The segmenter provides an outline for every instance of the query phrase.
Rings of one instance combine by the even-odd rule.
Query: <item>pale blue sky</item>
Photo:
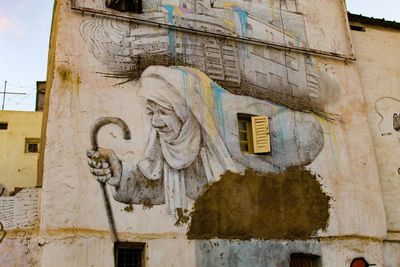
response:
[[[53,4],[53,0],[18,0],[12,1],[4,0],[0,0],[0,91],[2,91],[4,86],[4,80],[8,81],[7,91],[16,92],[27,92],[26,96],[12,96],[8,95],[6,98],[6,109],[13,110],[34,110],[35,100],[35,91],[36,81],[46,79],[47,57],[51,19]],[[383,0],[379,1],[367,0],[346,0],[349,11],[356,14],[361,14],[378,18],[400,21],[400,0]],[[1,107],[2,96],[0,93],[0,109]]]
[[[20,92],[27,92],[26,96],[6,96],[6,109],[29,110],[34,110],[35,105],[36,87],[36,80],[46,80],[47,57],[53,2],[52,0],[16,0],[12,1],[4,0],[0,0],[0,91],[3,91],[4,81],[8,81],[7,91]],[[0,93],[0,110],[3,95]],[[17,85],[23,86],[23,88],[16,86]]]
[[[387,20],[395,20],[400,23],[400,0],[379,0],[381,1],[373,0],[346,0],[348,10],[352,13],[357,14],[361,14],[365,16],[377,18],[384,18]]]

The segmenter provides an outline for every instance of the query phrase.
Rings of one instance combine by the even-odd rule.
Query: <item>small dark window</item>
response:
[[[25,141],[25,153],[39,153],[40,138],[26,138]]]
[[[320,257],[316,255],[308,254],[296,253],[294,253],[290,255],[290,267],[319,267],[321,266]]]
[[[145,244],[143,243],[129,243],[121,242],[115,244],[115,266],[118,267],[143,267],[144,265],[144,248]]]
[[[112,9],[114,9],[120,11],[127,12],[142,13],[142,0],[107,0],[108,5],[107,6]]]
[[[8,128],[8,123],[4,122],[0,122],[0,130],[7,130]]]
[[[350,25],[350,29],[356,31],[365,32],[366,31],[364,27],[360,26],[352,25]]]
[[[30,145],[29,143],[27,149],[29,153],[37,153],[38,151],[38,144],[34,143],[30,143]]]
[[[400,131],[400,114],[398,114],[394,113],[393,118],[393,126],[394,130],[399,131]]]

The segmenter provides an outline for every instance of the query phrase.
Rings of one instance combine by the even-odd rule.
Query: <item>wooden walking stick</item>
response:
[[[123,133],[123,137],[126,141],[131,139],[131,134],[129,128],[125,122],[121,119],[114,117],[104,117],[97,120],[93,126],[90,133],[91,145],[93,150],[96,151],[99,149],[97,137],[99,130],[104,126],[110,124],[115,124],[121,128]],[[107,217],[112,236],[113,242],[118,242],[118,237],[117,232],[115,227],[115,223],[112,211],[109,197],[106,186],[106,182],[99,181],[103,197],[104,204],[106,209]]]

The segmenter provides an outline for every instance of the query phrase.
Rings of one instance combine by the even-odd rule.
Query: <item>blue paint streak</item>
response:
[[[299,37],[297,35],[296,38],[296,45],[297,47],[301,47],[301,41]]]
[[[241,29],[241,36],[243,37],[247,37],[248,35],[248,26],[247,28],[248,20],[248,12],[238,7],[234,7],[234,10],[237,14],[239,18]],[[248,52],[246,44],[240,44],[241,48],[242,48],[243,54],[244,57],[248,56]]]
[[[175,38],[175,34],[173,30],[169,30],[169,47],[173,57],[175,57],[176,53]],[[174,6],[170,5],[164,5],[161,7],[165,8],[168,13],[168,24],[170,25],[174,25]]]
[[[243,37],[247,37],[247,30],[248,30],[247,26],[248,16],[248,12],[238,7],[234,7],[234,11],[238,14],[240,22],[241,28],[241,34]]]
[[[219,121],[221,125],[223,130],[224,141],[226,144],[226,137],[225,120],[222,102],[222,94],[224,93],[224,89],[214,82],[213,81],[212,85],[214,97],[215,105],[216,103],[217,110],[219,117]]]
[[[312,56],[307,56],[307,63],[311,65],[315,65],[314,64]]]
[[[280,132],[279,140],[279,144],[280,146],[279,151],[281,152],[279,161],[282,163],[286,162],[286,155],[288,151],[286,151],[285,143],[286,135],[287,137],[286,122],[282,115],[286,109],[285,107],[280,107],[279,110],[278,116],[281,115],[279,118],[280,129],[279,134]]]
[[[217,111],[219,116],[219,121],[223,130],[224,140],[223,140],[226,145],[226,135],[225,120],[222,102],[222,94],[224,93],[224,89],[214,82],[212,82],[211,85],[213,90],[214,102],[217,107]],[[188,87],[187,83],[188,75],[190,75],[199,82],[200,82],[199,78],[194,74],[190,73],[186,70],[179,67],[171,67],[174,69],[181,71],[183,75],[185,90],[185,100],[188,99]],[[203,101],[205,101],[203,93],[205,93],[201,90],[197,90],[199,89],[195,87],[195,91],[202,97]],[[226,147],[224,147],[224,152],[226,156],[230,155]],[[217,149],[214,144],[210,144],[216,151]],[[188,103],[186,101],[186,107],[188,110],[189,106]],[[201,120],[204,121],[204,118]]]
[[[185,104],[187,114],[190,114],[189,107],[189,100],[188,85],[188,75],[187,71],[178,67],[175,67],[173,68],[182,72],[182,78],[184,85]]]

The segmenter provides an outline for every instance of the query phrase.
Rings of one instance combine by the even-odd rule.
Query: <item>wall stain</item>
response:
[[[330,197],[322,191],[321,186],[317,180],[316,176],[309,171],[298,167],[291,167],[282,173],[276,174],[272,173],[265,175],[260,175],[250,170],[246,171],[244,175],[228,172],[221,176],[221,180],[211,185],[202,196],[197,199],[191,217],[191,221],[187,235],[189,239],[211,239],[215,238],[247,240],[253,238],[265,240],[277,239],[292,240],[306,240],[319,229],[326,229],[328,225]]]
[[[79,89],[81,81],[80,77],[78,74],[74,75],[74,74],[68,67],[64,65],[61,65],[57,67],[57,71],[61,79],[62,84],[64,87],[68,86],[72,86],[73,90],[74,88],[79,95]]]
[[[130,205],[125,206],[123,210],[128,213],[130,213],[134,211],[134,209],[132,205],[133,204],[128,204]]]
[[[177,215],[178,217],[176,223],[175,221],[175,226],[181,226],[189,222],[190,217],[185,214],[189,211],[188,210],[180,208],[177,208]]]
[[[67,66],[61,65],[57,68],[57,70],[60,76],[62,82],[65,83],[72,81],[73,77],[71,70],[66,67]]]

